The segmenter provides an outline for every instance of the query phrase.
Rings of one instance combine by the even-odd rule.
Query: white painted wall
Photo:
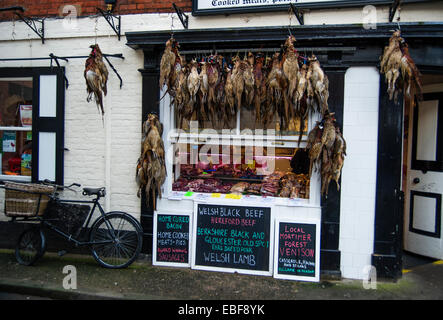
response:
[[[86,59],[70,59],[68,63],[60,60],[61,65],[65,66],[69,87],[65,92],[65,147],[69,149],[65,154],[64,171],[66,185],[76,181],[85,187],[107,187],[107,197],[102,203],[107,211],[114,210],[126,211],[139,219],[140,213],[140,200],[136,197],[137,189],[135,181],[135,165],[140,153],[141,125],[141,109],[142,77],[138,70],[143,67],[143,52],[134,50],[125,45],[126,41],[124,36],[119,42],[116,36],[102,36],[97,38],[97,42],[104,53],[122,53],[125,59],[108,58],[124,80],[122,90],[119,79],[109,66],[108,94],[104,99],[105,119],[103,123],[101,114],[93,101],[88,104],[85,80],[83,74]],[[43,44],[38,40],[0,41],[0,58],[29,57],[48,57],[50,52],[60,56],[87,56],[91,50],[89,46],[95,43],[95,34],[87,37],[60,39],[49,39]],[[50,60],[42,61],[16,61],[0,62],[0,68],[9,67],[50,66]],[[66,197],[82,197],[81,192],[66,194]],[[50,22],[47,28],[51,28]],[[0,219],[4,219],[3,213]]]
[[[365,266],[371,265],[371,255],[373,251],[375,211],[375,202],[377,155],[378,121],[379,91],[379,71],[373,67],[353,67],[348,69],[345,75],[345,100],[343,120],[343,133],[347,143],[347,154],[342,173],[341,194],[340,231],[339,249],[341,253],[341,269],[343,277],[348,278],[362,279],[365,275],[363,273]]]
[[[192,16],[191,12],[187,12],[189,19],[189,29],[224,28],[272,26],[299,25],[295,16],[290,16],[287,12],[255,13],[235,14],[227,16],[223,15],[207,16]],[[116,37],[114,32],[102,16],[93,16],[70,20],[59,18],[46,18],[45,23],[45,36],[48,40],[47,45],[51,39],[93,37],[97,36]],[[137,14],[121,16],[122,34],[126,32],[141,31],[177,30],[184,29],[175,12],[171,13]],[[305,25],[358,24],[373,22],[363,10],[363,7],[357,8],[310,10],[305,12],[304,17]],[[396,13],[394,21],[399,17],[401,22],[434,22],[443,21],[443,1],[417,4],[403,4]],[[39,41],[37,35],[21,21],[0,22],[0,41],[11,40],[26,40],[33,39]],[[377,6],[376,11],[376,23],[387,23],[389,15],[389,6]],[[116,46],[124,46],[125,42],[123,38]],[[22,52],[25,57],[29,50]]]

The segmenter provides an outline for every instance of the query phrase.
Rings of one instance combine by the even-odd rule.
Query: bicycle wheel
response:
[[[19,264],[29,266],[35,263],[44,253],[46,249],[46,242],[44,234],[41,229],[34,228],[23,231],[18,240],[15,251],[16,260],[17,260]]]
[[[142,245],[142,230],[139,223],[133,218],[127,214],[119,212],[113,212],[107,214],[96,221],[92,227],[90,238],[92,254],[98,263],[104,267],[109,268],[125,268],[135,261],[141,251]]]

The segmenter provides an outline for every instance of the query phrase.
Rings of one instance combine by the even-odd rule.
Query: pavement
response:
[[[379,279],[375,282],[367,284],[360,280],[341,279],[335,280],[322,277],[318,283],[276,279],[272,277],[247,275],[158,266],[152,266],[150,255],[144,255],[127,269],[113,270],[100,267],[90,255],[68,254],[60,256],[55,253],[47,253],[32,266],[22,266],[16,262],[13,250],[0,248],[0,300],[13,299],[15,295],[61,300],[163,300],[184,302],[185,301],[282,301],[315,300],[438,300],[443,299],[443,261],[413,257],[406,266],[402,277],[396,281]]]

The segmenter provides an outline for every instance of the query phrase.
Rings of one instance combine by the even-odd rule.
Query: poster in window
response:
[[[3,136],[3,142],[2,146],[3,148],[3,152],[16,152],[16,132],[12,131],[4,131]]]
[[[24,126],[32,126],[32,105],[20,105],[20,117],[21,125]]]
[[[21,156],[21,175],[26,176],[31,176],[32,170],[32,154],[27,153],[23,153]]]

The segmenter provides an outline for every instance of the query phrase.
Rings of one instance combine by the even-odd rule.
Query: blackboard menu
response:
[[[155,262],[158,263],[172,264],[179,263],[189,264],[189,242],[190,220],[189,215],[169,214],[156,214],[155,242],[154,250],[155,258]]]
[[[276,251],[275,253],[277,257],[275,274],[277,274],[284,278],[284,276],[292,276],[306,279],[312,281],[318,280],[318,261],[319,250],[317,241],[317,228],[318,224],[314,223],[303,223],[283,221],[279,221],[276,236]]]
[[[247,273],[270,274],[271,270],[270,264],[271,260],[270,254],[271,226],[271,207],[231,206],[220,204],[196,203],[195,210],[195,257],[194,266],[205,266],[207,270],[213,267],[226,269],[221,271],[233,272],[233,270],[241,270],[237,272]]]

